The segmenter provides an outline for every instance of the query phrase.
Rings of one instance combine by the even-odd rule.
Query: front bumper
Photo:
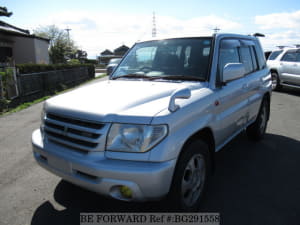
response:
[[[175,168],[176,160],[172,160],[164,162],[144,162],[108,159],[105,157],[104,152],[90,152],[86,154],[74,151],[59,145],[49,142],[43,140],[40,130],[36,130],[32,135],[32,144],[34,157],[39,165],[49,171],[70,182],[82,187],[100,194],[112,197],[119,200],[136,201],[143,201],[161,198],[167,194],[171,184],[173,173]],[[132,192],[132,198],[123,197],[119,190],[119,186],[126,186],[130,188]]]

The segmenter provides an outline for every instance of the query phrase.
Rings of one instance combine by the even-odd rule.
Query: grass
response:
[[[104,74],[102,75],[97,77],[93,79],[87,81],[75,87],[74,87],[57,92],[53,95],[49,96],[45,96],[41,98],[35,100],[31,102],[27,102],[23,103],[20,105],[14,108],[10,109],[9,110],[4,112],[0,112],[0,116],[2,116],[17,112],[18,112],[27,108],[33,105],[41,102],[47,100],[47,99],[56,95],[61,94],[68,91],[80,86],[81,86],[95,80],[102,78],[106,76],[106,74]]]
[[[31,102],[26,102],[2,114],[0,114],[1,115],[5,115],[16,112],[20,111],[29,107],[32,105],[39,103],[46,100],[47,99],[51,97],[52,96],[45,96],[39,99],[37,99]]]

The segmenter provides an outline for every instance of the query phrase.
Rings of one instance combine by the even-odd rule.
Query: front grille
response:
[[[85,127],[95,129],[100,129],[104,126],[103,125],[102,123],[96,123],[88,121],[83,121],[79,119],[69,118],[63,116],[57,115],[50,113],[48,113],[47,116],[47,118],[60,121],[63,122],[68,123]]]
[[[91,121],[68,117],[68,116],[59,115],[51,113],[47,113],[44,123],[44,128],[45,134],[49,140],[66,147],[66,146],[74,149],[88,151],[96,151],[99,144],[102,136],[105,135],[106,129],[105,130],[106,124],[98,122]]]

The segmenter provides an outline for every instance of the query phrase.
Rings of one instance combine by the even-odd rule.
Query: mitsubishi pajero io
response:
[[[204,192],[207,181],[214,164],[214,154],[245,129],[251,139],[258,140],[264,136],[269,118],[272,83],[270,73],[266,65],[264,53],[257,37],[232,34],[216,34],[208,37],[192,37],[151,40],[137,43],[133,46],[115,69],[108,80],[85,86],[49,99],[44,104],[40,129],[33,132],[32,141],[34,156],[39,165],[67,181],[106,196],[125,201],[145,201],[159,199],[166,197],[172,201],[172,205],[183,210],[192,210],[198,207]]]

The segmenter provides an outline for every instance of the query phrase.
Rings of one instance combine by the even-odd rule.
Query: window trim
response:
[[[222,41],[224,40],[233,41],[233,43],[231,43],[233,47],[237,48],[238,52],[239,59],[239,63],[243,63],[242,61],[241,50],[239,50],[243,47],[247,47],[249,48],[252,65],[253,69],[249,72],[244,75],[244,77],[245,77],[266,67],[266,62],[264,65],[260,65],[260,62],[258,61],[257,48],[256,44],[253,40],[241,38],[235,38],[227,37],[220,40],[220,43],[218,51],[218,60],[217,67],[216,82],[216,86],[218,87],[222,86],[221,81],[220,83],[221,77],[220,64],[220,50],[222,47]],[[255,69],[254,59],[256,63],[256,67]],[[238,41],[239,43],[239,44],[237,43]]]
[[[255,47],[256,46],[250,46],[251,55],[252,59],[252,63],[255,62],[256,64],[256,70],[255,67],[253,72],[259,71],[259,65],[257,53]],[[254,68],[254,63],[253,66]]]

